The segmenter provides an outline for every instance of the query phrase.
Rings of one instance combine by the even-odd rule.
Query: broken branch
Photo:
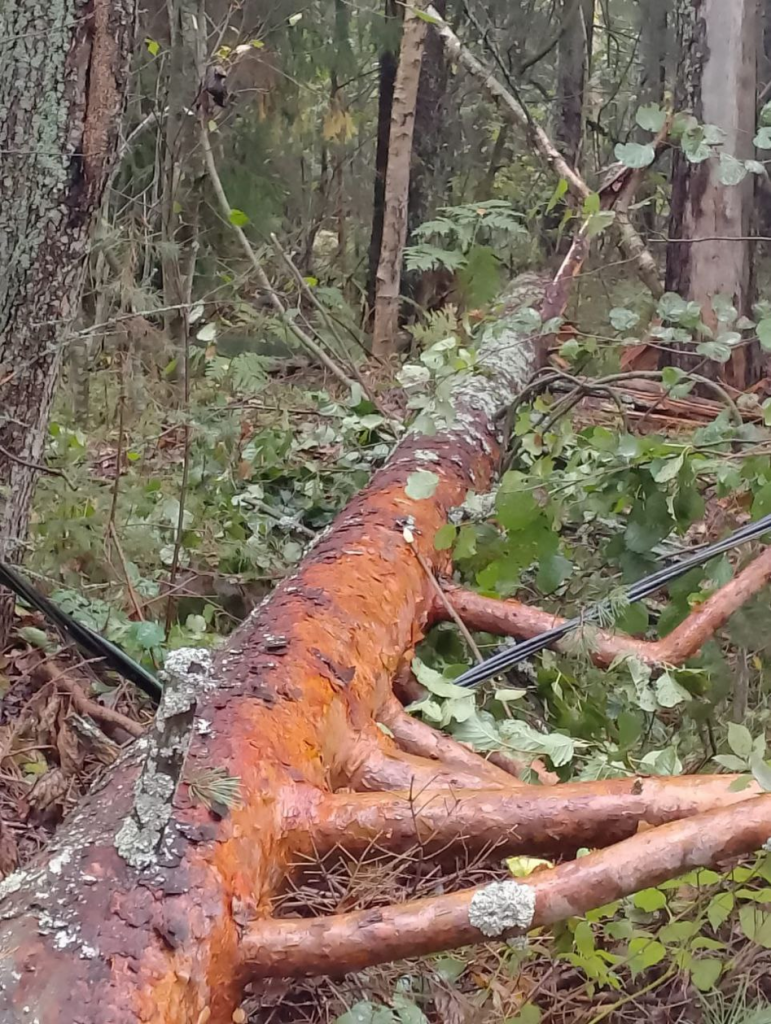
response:
[[[653,641],[640,640],[626,635],[585,627],[582,636],[588,641],[591,659],[599,666],[607,667],[618,657],[634,657],[650,665],[679,665],[696,655],[703,646],[729,619],[732,615],[771,581],[771,547],[768,547],[730,581],[712,595],[664,638]],[[451,586],[446,586],[452,605],[468,627],[480,631],[527,640],[564,623],[564,618],[517,601],[488,598],[474,592]],[[434,622],[447,620],[444,605],[438,601],[431,616]],[[569,642],[557,646],[563,651],[572,649]]]
[[[551,925],[649,887],[697,867],[714,867],[732,858],[758,850],[771,836],[771,795],[763,795],[730,808],[716,810],[641,833],[610,848],[533,875],[521,881],[509,880],[456,893],[328,917],[294,920],[268,920],[250,926],[240,944],[244,971],[252,977],[327,975],[336,976],[382,963],[435,953],[485,941],[524,934],[532,928]]]

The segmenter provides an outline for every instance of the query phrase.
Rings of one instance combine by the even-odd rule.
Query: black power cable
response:
[[[469,687],[475,686],[500,674],[517,664],[552,646],[564,637],[587,623],[597,622],[607,610],[607,601],[588,608],[583,614],[528,640],[502,649],[490,658],[466,671],[453,682],[457,685]],[[771,515],[767,515],[757,521],[739,529],[725,538],[682,560],[655,572],[627,588],[624,599],[630,604],[642,600],[670,582],[682,576],[693,568],[703,565],[718,555],[771,531]]]
[[[155,676],[132,659],[118,647],[88,627],[80,623],[39,592],[11,566],[0,560],[0,584],[15,593],[27,605],[42,613],[64,636],[72,639],[81,651],[90,658],[100,659],[105,666],[136,685],[158,705],[162,694],[162,688]]]

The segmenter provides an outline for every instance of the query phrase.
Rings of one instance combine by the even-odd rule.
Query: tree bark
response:
[[[117,146],[120,117],[124,106],[135,17],[133,0],[95,0],[86,7],[72,0],[47,5],[5,3],[0,8],[0,32],[5,54],[0,74],[0,148],[3,163],[0,178],[0,480],[0,558],[18,562],[26,536],[32,496],[43,452],[49,413],[68,336],[77,315],[93,215],[98,209]],[[0,648],[8,631],[13,604],[7,594],[0,595]]]
[[[372,349],[375,355],[386,357],[394,351],[397,337],[402,260],[407,234],[407,217],[416,102],[427,27],[427,23],[410,6],[405,13],[399,63],[394,87],[384,205],[384,217],[382,239],[376,282],[376,294]]]
[[[572,166],[579,167],[584,125],[584,92],[590,69],[594,14],[594,0],[581,0],[576,5],[575,0],[562,0],[561,18],[569,22],[559,39],[558,52],[557,87],[555,101],[555,141],[561,153]]]
[[[673,164],[670,236],[684,242],[668,245],[666,288],[700,304],[704,323],[714,331],[719,325],[711,303],[716,295],[726,295],[741,314],[750,315],[752,298],[752,244],[749,240],[753,199],[752,174],[737,186],[721,185],[715,158],[693,165],[677,152]],[[728,5],[719,0],[682,0],[677,9],[680,62],[675,104],[677,111],[690,111],[702,123],[717,125],[725,134],[724,152],[741,159],[753,158],[756,95],[757,0],[738,0]],[[723,378],[740,390],[755,381],[760,368],[759,352],[753,345],[737,348],[722,370]],[[684,350],[673,357],[677,364],[690,369],[702,358]]]

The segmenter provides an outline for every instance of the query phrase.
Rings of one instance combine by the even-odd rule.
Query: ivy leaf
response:
[[[419,470],[409,475],[405,489],[407,496],[413,500],[424,500],[432,497],[436,490],[439,483],[439,476],[435,473],[425,470]]]
[[[753,140],[754,146],[759,149],[771,149],[771,126],[763,126],[758,131]]]
[[[237,227],[243,227],[250,223],[249,218],[241,209],[234,208],[230,210],[228,218],[231,224]]]
[[[666,120],[666,112],[658,105],[654,103],[639,107],[636,113],[636,121],[639,126],[645,130],[657,133],[663,128]]]
[[[703,130],[700,127],[686,132],[682,135],[682,148],[687,160],[691,163],[701,163],[708,159],[712,153],[712,148],[705,139]]]
[[[631,169],[640,169],[650,166],[653,162],[655,158],[655,152],[654,147],[650,144],[641,144],[633,143],[620,143],[615,146],[614,153],[617,160],[625,166]]]
[[[728,153],[721,152],[719,160],[718,177],[719,181],[724,185],[729,186],[734,186],[739,184],[746,178],[748,171],[744,161],[740,160]]]

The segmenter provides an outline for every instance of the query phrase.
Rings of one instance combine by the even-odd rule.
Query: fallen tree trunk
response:
[[[168,656],[166,692],[153,727],[97,785],[57,834],[43,858],[0,883],[0,1018],[4,1024],[223,1024],[231,1019],[246,982],[263,976],[349,970],[359,965],[525,931],[533,922],[547,924],[695,865],[750,851],[771,832],[771,800],[752,788],[733,794],[730,776],[695,780],[617,780],[570,787],[529,787],[445,737],[430,745],[425,728],[414,730],[402,748],[377,723],[394,718],[392,680],[428,627],[437,595],[433,573],[449,569],[449,555],[434,549],[434,534],[470,489],[487,489],[498,459],[497,414],[509,405],[542,358],[540,341],[517,333],[505,317],[480,346],[479,372],[459,380],[454,392],[455,420],[432,437],[410,435],[307,555],[296,575],[284,582],[213,660],[203,651],[180,651]],[[624,840],[623,844],[535,876],[410,905],[300,922],[273,918],[273,901],[299,858],[340,847],[362,852],[375,839],[381,849],[403,850],[412,840],[427,847],[486,842],[505,850],[535,848],[557,853]],[[568,261],[546,294],[545,319],[561,309],[575,265]],[[544,282],[532,278],[509,297],[506,310],[540,301]],[[429,498],[409,498],[407,481],[417,471],[434,473],[437,485]]]

